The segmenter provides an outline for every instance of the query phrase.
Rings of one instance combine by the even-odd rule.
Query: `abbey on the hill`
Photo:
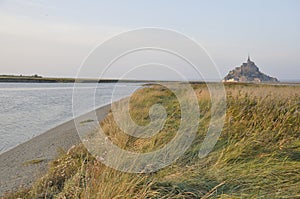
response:
[[[250,56],[248,54],[248,58],[246,63],[244,63],[239,67],[237,67],[233,70],[232,70],[225,76],[223,81],[226,82],[258,82],[256,83],[263,82],[278,82],[278,79],[273,77],[271,77],[261,72],[260,71],[258,67],[256,66],[254,62],[250,60]]]

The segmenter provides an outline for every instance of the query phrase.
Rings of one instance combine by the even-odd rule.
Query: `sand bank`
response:
[[[54,128],[22,144],[0,155],[0,196],[7,191],[12,191],[20,187],[27,187],[31,186],[34,181],[43,174],[47,171],[49,161],[53,160],[57,155],[59,149],[68,150],[72,145],[80,143],[80,140],[76,130],[75,124],[73,120],[71,120]],[[103,120],[106,115],[110,109],[110,105],[107,105],[97,109],[96,112],[99,121]],[[84,118],[88,117],[89,113],[87,113]]]

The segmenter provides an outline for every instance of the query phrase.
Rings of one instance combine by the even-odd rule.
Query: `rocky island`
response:
[[[262,82],[279,82],[277,78],[271,77],[261,72],[260,71],[258,67],[256,66],[254,62],[250,60],[250,56],[248,54],[248,58],[246,63],[243,63],[240,67],[236,67],[234,70],[232,70],[225,76],[223,81],[226,82],[253,82],[257,83]]]

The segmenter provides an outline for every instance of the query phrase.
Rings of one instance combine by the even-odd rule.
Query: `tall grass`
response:
[[[78,145],[67,153],[61,155],[51,163],[49,172],[35,183],[30,190],[22,190],[18,193],[6,195],[6,198],[20,197],[25,198],[159,198],[300,198],[300,87],[242,84],[226,84],[227,96],[227,102],[226,121],[220,137],[213,151],[204,158],[198,158],[198,152],[207,130],[210,118],[210,100],[209,93],[205,85],[195,84],[193,86],[198,97],[201,113],[197,135],[192,145],[182,156],[169,166],[151,174],[130,174],[114,170],[103,165],[90,155],[82,145]],[[151,86],[138,91],[132,97],[130,103],[130,110],[133,120],[140,125],[147,125],[150,121],[148,113],[151,106],[157,103],[162,104],[167,110],[167,120],[162,130],[152,138],[136,138],[126,134],[117,126],[111,112],[101,124],[103,130],[115,144],[127,150],[142,152],[152,151],[162,147],[174,137],[180,124],[180,106],[174,95],[164,87],[158,86]]]

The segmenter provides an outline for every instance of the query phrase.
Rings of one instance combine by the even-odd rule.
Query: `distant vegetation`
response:
[[[226,122],[221,135],[213,151],[205,158],[198,158],[199,149],[207,130],[210,118],[210,97],[205,84],[192,84],[198,97],[201,111],[201,118],[197,136],[192,145],[184,155],[171,165],[154,173],[148,174],[132,174],[124,173],[109,168],[97,161],[80,145],[61,155],[51,163],[48,173],[41,178],[29,189],[22,190],[13,194],[8,194],[5,198],[97,198],[101,199],[122,198],[272,198],[300,198],[300,101],[300,86],[280,86],[245,84],[226,84],[227,96],[227,111]],[[133,118],[137,123],[145,125],[150,121],[148,115],[149,107],[155,103],[159,103],[165,106],[169,114],[163,130],[151,139],[140,139],[132,137],[122,132],[116,125],[111,112],[101,124],[106,133],[115,144],[127,150],[143,152],[154,150],[161,147],[173,138],[180,123],[180,108],[175,96],[165,88],[160,86],[152,86],[142,89],[135,93],[131,99],[131,113]]]
[[[76,78],[70,78],[50,77],[43,77],[39,75],[36,74],[31,76],[22,75],[16,76],[18,75],[0,75],[0,82],[14,82],[19,83],[17,82],[28,83],[74,83],[75,81],[78,83],[98,83],[96,82],[102,83],[106,83],[125,82],[148,82],[144,80],[133,80],[127,79],[129,80],[124,79],[120,80],[116,79],[103,79],[105,78],[98,80],[100,79],[91,79],[87,78],[87,79],[80,78],[74,79]],[[154,82],[152,81],[147,81],[150,82]]]
[[[0,82],[29,82],[36,83],[34,82],[41,83],[57,83],[61,82],[64,83],[73,82],[76,80],[73,78],[57,78],[43,77],[36,74],[35,75],[29,76],[22,75],[18,76],[12,75],[0,75]]]
[[[75,78],[61,78],[47,77],[43,77],[36,74],[35,75],[29,76],[19,75],[21,76],[9,75],[0,75],[0,82],[13,82],[32,83],[73,83],[75,82]],[[118,80],[112,79],[103,79],[99,80],[95,79],[76,79],[76,82],[85,83],[94,83],[99,82],[103,83],[118,82]]]

